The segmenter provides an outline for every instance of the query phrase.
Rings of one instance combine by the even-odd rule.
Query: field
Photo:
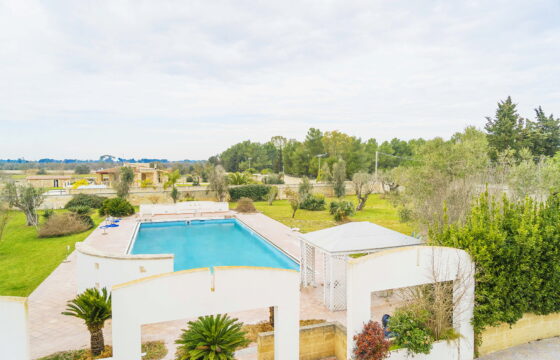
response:
[[[254,202],[258,211],[292,228],[299,228],[301,232],[308,232],[338,225],[328,211],[328,204],[335,199],[327,199],[327,210],[319,211],[298,210],[294,218],[291,217],[292,211],[287,200],[276,200],[272,205],[268,205],[267,202]],[[397,209],[384,199],[378,193],[370,196],[363,210],[358,212],[350,218],[353,221],[369,221],[405,234],[410,235],[413,230],[412,226],[407,223],[401,223],[398,218]],[[347,196],[346,199],[357,204],[356,196]],[[235,203],[231,203],[230,208],[235,209]]]
[[[67,257],[67,246],[70,246],[70,251],[74,251],[74,244],[85,239],[90,234],[91,230],[78,234],[54,238],[38,238],[36,229],[25,225],[25,217],[23,213],[14,211],[8,224],[3,237],[0,241],[0,295],[7,296],[27,296]],[[97,225],[103,220],[95,213],[92,217]]]

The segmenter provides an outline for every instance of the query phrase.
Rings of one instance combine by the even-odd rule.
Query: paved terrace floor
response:
[[[29,297],[29,312],[31,339],[31,352],[34,359],[59,351],[86,348],[89,344],[89,334],[81,321],[68,316],[60,315],[65,308],[66,302],[76,296],[75,253],[69,256],[68,261],[61,264]],[[280,248],[298,260],[300,256],[298,234],[286,226],[262,214],[238,214],[238,218]],[[85,242],[95,248],[108,253],[125,254],[138,220],[135,216],[121,220],[119,227],[108,229],[105,235],[101,229],[95,229]],[[321,319],[346,323],[346,311],[330,312],[322,303],[322,287],[302,289],[300,319]],[[187,319],[168,322],[144,325],[142,329],[142,341],[159,340],[165,341],[170,351],[166,359],[173,359],[175,348],[174,342],[179,336],[181,329],[185,327]],[[239,313],[229,314],[248,324],[268,320],[268,309],[257,309]],[[389,298],[374,297],[372,299],[374,318],[380,319],[383,313],[390,312]],[[238,353],[238,359],[256,359],[256,348],[253,346]],[[185,220],[190,216],[155,216],[154,220]],[[106,343],[111,345],[111,324],[109,320],[105,328]],[[231,213],[204,214],[208,217],[222,217]],[[317,269],[322,269],[321,264],[317,264]]]

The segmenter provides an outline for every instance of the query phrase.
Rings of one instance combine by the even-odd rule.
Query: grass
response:
[[[93,358],[89,349],[73,350],[60,352],[38,359],[39,360],[91,360],[99,358],[112,357],[112,350],[111,346],[106,346],[104,351],[100,356]],[[141,359],[146,360],[159,360],[167,355],[168,351],[163,341],[150,341],[142,344],[142,352],[147,354]]]
[[[32,226],[26,226],[24,213],[14,210],[6,227],[4,235],[0,243],[0,295],[7,296],[28,296],[67,256],[67,246],[73,251],[75,243],[83,240],[91,233],[92,229],[82,233],[53,238],[38,238],[36,228]],[[96,226],[104,219],[94,213],[92,217]]]
[[[304,233],[318,230],[334,226],[338,224],[328,212],[329,203],[335,200],[334,198],[328,198],[326,210],[318,211],[298,210],[294,218],[291,217],[292,211],[287,200],[280,200],[274,201],[272,205],[268,205],[267,202],[255,202],[255,206],[258,211],[292,228],[299,228]],[[387,200],[382,198],[380,194],[374,194],[369,197],[365,207],[349,219],[352,221],[369,221],[396,231],[409,235],[412,233],[413,229],[409,223],[401,223],[398,218],[397,209],[390,204]],[[346,196],[345,199],[357,204],[357,200],[355,196]],[[237,203],[231,203],[230,208],[235,209]]]

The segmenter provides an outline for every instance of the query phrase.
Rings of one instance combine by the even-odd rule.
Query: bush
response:
[[[391,344],[389,340],[385,339],[384,330],[378,322],[374,322],[370,320],[369,322],[365,324],[362,332],[354,336],[355,346],[353,350],[353,353],[356,360],[382,360],[388,357]]]
[[[83,194],[78,194],[73,196],[73,197],[65,206],[66,209],[72,208],[80,206],[86,206],[93,209],[98,209],[102,207],[103,203],[107,198],[95,195]]]
[[[256,212],[256,209],[253,203],[253,200],[249,198],[242,198],[238,201],[236,209],[237,212],[246,213],[252,213]]]
[[[353,203],[349,201],[343,201],[334,201],[330,203],[329,213],[334,216],[335,221],[342,221],[347,219],[347,218],[355,213],[355,208]]]
[[[326,206],[326,204],[324,196],[320,194],[308,194],[300,204],[300,209],[315,211],[325,210]]]
[[[249,198],[255,201],[260,201],[265,200],[268,193],[270,187],[266,185],[254,184],[245,185],[233,187],[229,188],[229,193],[232,201],[236,201],[243,197]]]
[[[401,207],[398,209],[398,213],[399,221],[402,222],[408,222],[412,220],[413,212],[411,209],[405,207]]]
[[[194,181],[192,176],[190,175],[189,174],[186,178],[186,182],[192,182]]]
[[[115,217],[119,217],[132,215],[135,211],[133,206],[125,199],[121,198],[110,198],[112,199],[107,199],[103,202],[103,206],[99,210],[99,214],[103,216],[103,215],[107,215]]]
[[[91,228],[90,224],[87,224],[76,214],[70,212],[68,213],[61,213],[51,216],[39,229],[38,236],[42,238],[63,236],[82,232]]]
[[[273,201],[275,200],[278,195],[278,188],[275,186],[271,186],[267,195],[267,199],[268,205],[272,205]]]
[[[90,228],[94,226],[94,222],[92,218],[89,216],[91,212],[91,208],[87,206],[75,206],[77,207],[68,208],[69,211],[77,215],[83,222],[87,224]]]
[[[45,209],[42,215],[45,220],[47,220],[51,218],[55,213],[53,209]]]
[[[420,308],[405,307],[396,310],[394,315],[389,319],[389,328],[395,335],[394,344],[400,347],[406,348],[411,355],[420,353],[429,354],[431,350],[434,339],[426,325],[430,318],[430,314],[427,310]]]
[[[263,177],[262,180],[263,184],[274,185],[280,184],[284,184],[285,183],[282,176],[278,174],[270,174],[268,175]]]
[[[80,164],[82,165],[77,165],[74,170],[75,174],[89,174],[91,170],[90,170],[89,166],[88,166],[84,164]]]

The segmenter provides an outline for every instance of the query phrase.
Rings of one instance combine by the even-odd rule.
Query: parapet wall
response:
[[[526,314],[518,321],[514,325],[504,324],[486,329],[482,334],[482,345],[477,349],[480,356],[508,348],[514,346],[541,339],[560,336],[560,313],[553,313],[555,314],[544,315]]]

